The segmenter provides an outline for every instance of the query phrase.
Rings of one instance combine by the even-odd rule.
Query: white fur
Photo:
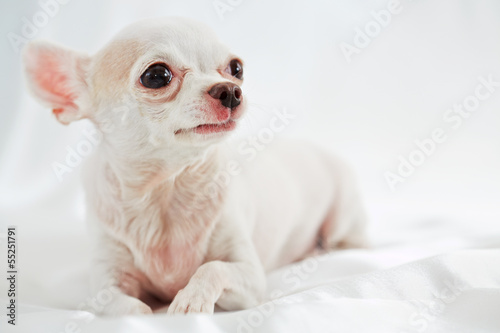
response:
[[[111,303],[102,309],[103,313],[115,315],[151,312],[150,295],[170,304],[168,313],[213,312],[215,304],[226,310],[244,309],[258,304],[265,290],[265,271],[292,262],[312,253],[320,238],[324,248],[364,245],[364,215],[350,172],[342,163],[313,146],[302,143],[276,143],[259,154],[254,162],[244,165],[223,187],[215,180],[231,158],[221,142],[225,134],[197,134],[187,130],[202,124],[213,123],[216,112],[225,115],[223,107],[216,104],[206,93],[217,82],[231,82],[241,85],[241,81],[225,72],[228,62],[235,57],[221,44],[207,27],[185,19],[165,18],[139,22],[124,30],[96,55],[89,57],[41,41],[27,46],[25,57],[28,79],[36,96],[51,106],[60,121],[65,122],[88,117],[104,134],[103,142],[87,163],[85,177],[89,221],[95,246],[92,284],[94,292],[110,287],[119,288]],[[153,91],[140,85],[139,78],[147,67],[156,62],[166,63],[174,73],[174,78],[167,88]],[[234,116],[237,122],[247,102],[244,97]]]

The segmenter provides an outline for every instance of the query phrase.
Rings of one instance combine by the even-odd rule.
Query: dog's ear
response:
[[[54,114],[61,123],[67,124],[75,120],[81,119],[86,117],[87,106],[89,102],[88,93],[88,87],[86,78],[87,74],[87,69],[90,62],[90,57],[78,53],[44,41],[34,41],[27,44],[23,51],[23,61],[28,85],[33,94],[44,104],[51,108]]]

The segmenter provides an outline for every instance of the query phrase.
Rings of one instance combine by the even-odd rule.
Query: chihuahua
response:
[[[25,46],[23,57],[27,81],[32,93],[51,110],[59,122],[66,124],[84,118],[89,119],[102,134],[102,141],[86,162],[84,173],[88,224],[94,243],[91,283],[94,292],[114,287],[113,299],[102,309],[101,314],[115,315],[152,313],[151,298],[169,305],[167,312],[172,314],[213,313],[216,305],[224,310],[239,310],[259,305],[266,292],[266,271],[293,262],[324,249],[360,247],[366,245],[364,211],[351,173],[344,163],[307,143],[281,142],[270,145],[250,163],[235,165],[224,139],[236,128],[245,112],[247,101],[241,86],[243,82],[243,61],[224,46],[207,26],[184,18],[162,18],[140,21],[124,29],[95,55],[89,56],[43,41],[34,41]],[[221,184],[220,173],[230,168],[232,175]]]

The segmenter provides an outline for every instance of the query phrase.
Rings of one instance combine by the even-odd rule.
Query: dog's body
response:
[[[136,24],[125,30],[93,58],[42,43],[28,45],[25,55],[27,71],[34,93],[52,107],[57,118],[64,123],[83,118],[90,118],[104,134],[102,143],[87,164],[85,181],[88,206],[88,218],[95,241],[93,287],[95,292],[110,287],[117,287],[118,292],[102,312],[110,314],[149,313],[152,309],[142,301],[152,295],[170,304],[169,313],[213,312],[216,302],[222,309],[233,310],[257,305],[265,290],[265,271],[292,262],[312,253],[319,240],[324,248],[359,246],[364,244],[364,215],[351,175],[343,164],[311,145],[295,143],[277,143],[265,149],[251,163],[241,163],[231,157],[226,146],[219,143],[226,133],[232,130],[244,111],[245,101],[240,89],[242,65],[205,27],[183,19],[159,19]]]

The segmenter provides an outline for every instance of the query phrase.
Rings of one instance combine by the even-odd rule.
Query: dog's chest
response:
[[[203,170],[177,177],[175,184],[167,184],[156,187],[146,200],[135,200],[124,202],[120,222],[108,225],[109,231],[119,237],[131,251],[134,258],[134,265],[141,277],[140,283],[145,289],[160,298],[167,301],[172,300],[179,290],[185,287],[196,270],[205,261],[208,250],[209,241],[217,220],[222,212],[222,195],[218,193],[208,195],[200,189],[209,184],[211,178],[207,177],[200,178]]]
[[[144,287],[161,299],[168,301],[172,300],[179,290],[185,287],[194,273],[204,260],[206,244],[204,247],[204,242],[195,242],[183,243],[174,241],[167,245],[163,245],[148,247],[141,253],[137,255],[136,265],[147,277],[149,281]]]
[[[148,283],[143,284],[146,289],[165,301],[171,301],[179,290],[185,287],[199,266],[203,264],[208,250],[209,240],[218,215],[219,207],[207,205],[203,210],[197,210],[202,207],[182,207],[178,205],[171,205],[168,214],[159,215],[160,220],[155,223],[151,223],[143,233],[150,236],[136,238],[133,253],[136,267],[147,277]]]

